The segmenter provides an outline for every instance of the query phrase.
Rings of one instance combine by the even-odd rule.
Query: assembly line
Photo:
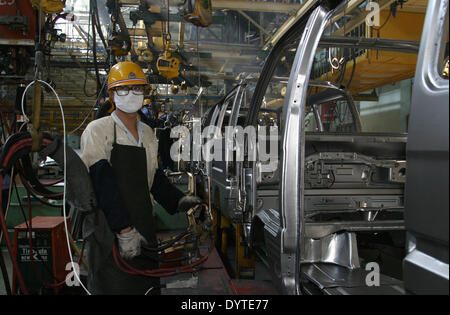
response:
[[[255,0],[0,0],[0,174],[2,207],[0,241],[1,295],[150,295],[191,296],[172,303],[177,310],[229,311],[264,310],[274,307],[269,296],[292,295],[448,295],[448,219],[449,0]],[[221,296],[258,296],[254,299],[203,300],[192,297]]]

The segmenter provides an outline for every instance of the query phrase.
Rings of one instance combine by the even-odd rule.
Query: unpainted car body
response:
[[[249,248],[264,247],[274,281],[285,294],[357,294],[370,293],[389,294],[420,293],[429,290],[448,293],[448,194],[443,192],[448,189],[448,80],[435,79],[430,86],[424,73],[431,48],[442,35],[444,24],[432,26],[430,14],[445,21],[445,8],[448,16],[448,1],[430,1],[421,44],[414,89],[409,138],[407,134],[377,133],[363,133],[358,110],[348,90],[331,82],[317,82],[310,76],[317,47],[335,46],[377,48],[408,53],[418,53],[419,43],[410,41],[370,40],[356,42],[351,38],[331,38],[323,33],[336,16],[342,13],[348,2],[316,1],[309,10],[283,37],[273,48],[265,63],[248,107],[241,105],[248,83],[242,81],[226,98],[210,111],[205,125],[217,127],[218,132],[212,137],[225,148],[224,127],[270,126],[281,131],[277,137],[268,137],[266,147],[272,143],[279,148],[275,171],[266,171],[266,162],[249,160],[247,150],[243,161],[203,161],[204,189],[210,193],[215,208],[232,222],[241,223],[245,240]],[[277,79],[287,82],[286,94],[276,107],[264,106],[264,97],[282,52],[297,45],[289,79]],[[338,124],[328,121],[324,124],[319,107],[327,106],[328,102],[343,102],[341,109],[345,108],[350,114]],[[386,252],[392,252],[398,266],[406,256],[404,273],[406,280],[406,289],[402,280],[402,271],[393,272],[385,261],[377,259]],[[382,264],[378,285],[367,285],[370,263]],[[447,113],[442,116],[418,103],[438,103],[436,110]],[[423,133],[424,126],[432,130],[435,141],[427,142],[428,135]],[[447,128],[447,133],[430,127],[433,121]],[[429,163],[429,158],[425,153],[436,153],[437,164]],[[430,284],[426,278],[431,273],[436,279],[436,285]],[[429,185],[437,179],[440,188],[436,190]],[[425,168],[427,176],[422,182],[418,177]],[[422,209],[431,206],[432,218]],[[319,87],[321,92],[310,93],[312,87]],[[427,39],[427,34],[433,34],[434,42]],[[412,242],[417,245],[412,249],[406,245]],[[426,124],[418,115],[429,118]],[[424,266],[424,262],[433,262],[431,267]],[[439,226],[438,230],[432,229],[431,224]],[[221,156],[228,156],[224,148]]]

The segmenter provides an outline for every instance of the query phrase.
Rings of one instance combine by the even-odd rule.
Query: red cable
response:
[[[177,267],[173,267],[169,268],[162,268],[150,270],[145,270],[144,272],[152,273],[165,272],[173,272],[176,268]],[[126,263],[126,262],[119,254],[118,257],[119,259],[124,265],[137,272],[141,271],[136,269],[135,269],[131,266]],[[200,260],[202,261],[207,257],[202,257],[202,258],[197,261],[191,264],[192,266],[192,264],[196,263],[198,265]],[[118,253],[116,244],[114,242],[113,247],[115,247],[116,253]],[[187,265],[185,266],[180,267],[181,269],[189,267],[191,265]],[[212,251],[209,251],[207,255],[204,256],[210,255],[208,254]]]
[[[32,142],[32,138],[30,137],[31,138],[26,138],[19,141],[13,145],[9,149],[8,153],[5,157],[3,161],[3,165],[1,166],[5,167],[7,164],[12,155],[19,150],[27,146],[28,142],[31,147]],[[52,142],[50,141],[52,140],[45,139],[42,140],[43,144],[47,145]]]
[[[129,274],[149,276],[152,277],[163,277],[175,275],[181,273],[189,273],[197,271],[192,268],[204,262],[209,256],[212,250],[212,246],[206,255],[203,256],[198,260],[188,265],[180,267],[164,268],[157,269],[151,270],[139,270],[134,268],[127,263],[125,261],[118,252],[115,242],[113,245],[113,256],[116,263],[119,269],[124,272]],[[122,263],[128,270],[119,264]]]
[[[25,172],[23,168],[20,163],[17,163],[17,169],[19,170],[21,177],[22,182],[25,187],[33,192],[38,195],[41,195],[46,198],[55,198],[62,197],[63,195],[63,193],[48,194],[43,194],[43,193],[38,191],[35,189],[34,188],[26,178]]]
[[[17,276],[19,284],[22,290],[23,294],[27,295],[29,294],[24,282],[23,278],[18,266],[16,257],[15,257],[10,238],[8,232],[5,219],[2,212],[0,216],[0,221],[4,235],[5,235],[5,239],[7,246],[11,259],[15,273]],[[29,139],[24,139],[20,141],[12,146],[4,160],[3,167],[6,166],[13,153],[17,150],[21,149],[25,146],[27,142],[31,142],[31,138]],[[3,177],[0,173],[0,182],[3,182]],[[0,202],[2,198],[0,194]]]
[[[60,179],[54,182],[46,184],[44,184],[41,182],[40,182],[42,186],[49,187],[49,186],[53,186],[59,183],[64,181],[64,178]]]
[[[36,179],[41,185],[46,187],[53,186],[59,183],[64,181],[64,178],[59,179],[53,182],[46,184],[41,183],[37,177]],[[21,165],[18,165],[17,169],[18,168],[22,175],[23,176],[25,176],[25,171]],[[35,190],[34,192],[36,192]],[[62,195],[61,193],[60,195]],[[48,196],[50,196],[49,194]]]
[[[17,277],[21,290],[24,295],[28,295],[29,293],[25,285],[22,274],[19,269],[16,257],[13,250],[11,241],[8,232],[4,215],[1,212],[0,217],[0,224],[2,229],[5,236],[5,240],[11,260],[13,265],[13,269]],[[14,144],[9,150],[8,154],[6,156],[3,161],[2,167],[5,167],[8,163],[9,160],[14,153],[19,150],[31,143],[32,141],[31,137],[29,138],[23,139]],[[47,139],[43,139],[44,144],[48,145],[51,141]],[[3,175],[0,174],[0,183],[4,182],[3,181]],[[2,197],[0,193],[0,202],[2,201]]]
[[[36,265],[34,259],[33,251],[32,238],[32,221],[31,200],[31,196],[29,191],[27,189],[27,203],[28,209],[29,223],[28,228],[29,226],[29,237],[30,255],[32,266],[35,274],[38,279],[44,286],[52,288],[56,288],[61,286],[65,284],[65,280],[57,282],[53,284],[48,283],[44,281],[37,270]],[[20,170],[23,172],[23,168],[19,165]],[[56,277],[54,281],[57,281]]]
[[[207,253],[194,263],[178,268],[163,268],[152,270],[139,270],[134,268],[125,262],[118,252],[116,245],[114,243],[113,248],[113,253],[114,259],[119,269],[128,274],[143,275],[153,277],[161,277],[170,276],[181,273],[188,273],[197,271],[193,268],[199,265],[207,259],[212,250],[212,246]],[[33,141],[30,137],[19,141],[12,146],[4,160],[3,166],[6,166],[8,161],[15,152],[25,147]],[[13,261],[14,266],[17,270],[18,278],[24,294],[28,294],[24,285],[22,277],[17,265],[17,262],[11,254],[12,251],[9,237],[6,232],[5,238]],[[2,228],[7,231],[3,215],[1,217]],[[43,142],[48,145],[51,141],[44,138]],[[56,286],[61,285],[65,282],[63,282],[48,286]],[[120,263],[124,264],[128,269],[127,271]],[[32,251],[32,243],[30,246],[30,255]],[[31,255],[33,263],[34,258]],[[31,221],[31,214],[30,216],[30,223]],[[1,175],[0,179],[2,179]],[[30,204],[30,197],[29,202]]]
[[[4,164],[1,166],[5,167],[7,164],[7,163],[13,154],[19,150],[27,146],[28,142],[31,144],[32,143],[32,139],[31,138],[28,138],[21,140],[16,143],[9,149],[8,153],[5,157],[4,160]]]
[[[27,142],[32,143],[32,138],[27,138],[19,141],[12,146],[9,150],[3,162],[4,162],[2,166],[5,167],[7,164],[12,155],[19,150],[25,147],[29,143]],[[48,194],[44,194],[44,196],[41,192],[37,192],[29,183],[30,182],[24,182],[23,184],[29,189],[30,189],[35,193],[42,195],[45,197],[50,198],[56,198],[62,196],[62,193]],[[22,176],[25,176],[23,168],[19,165],[18,168],[20,172],[21,170]],[[47,145],[48,145],[51,141],[47,139],[43,139],[43,143]]]
[[[0,222],[5,238],[6,243],[12,262],[13,266],[13,270],[14,270],[17,276],[19,284],[22,290],[23,294],[27,295],[29,294],[24,282],[22,275],[19,269],[15,255],[12,247],[7,228],[6,223],[3,213],[3,212],[0,215]],[[4,182],[3,181],[3,175],[0,174],[0,183]],[[0,202],[2,201],[2,197],[0,193]]]

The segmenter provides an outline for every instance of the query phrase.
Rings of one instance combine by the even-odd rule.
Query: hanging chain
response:
[[[167,0],[167,25],[166,42],[167,40],[170,44],[171,39],[170,28],[170,0]]]
[[[198,82],[198,99],[197,99],[199,111],[200,111],[200,116],[202,116],[203,110],[202,112],[201,99],[201,95],[200,91],[201,87],[200,65],[200,61],[199,44],[199,28],[200,27],[196,26],[196,30],[197,34],[196,39],[197,59],[197,64]]]
[[[331,70],[333,74],[334,72],[334,70],[338,70],[343,63],[345,62],[345,57],[343,53],[342,56],[342,57],[338,59],[337,57],[333,57],[332,54],[332,47],[329,47],[328,52],[328,58],[332,69]],[[343,26],[344,30],[343,31],[344,36],[346,36],[346,6],[345,4],[343,11],[344,9],[343,16]],[[335,52],[337,52],[337,50],[335,47]]]

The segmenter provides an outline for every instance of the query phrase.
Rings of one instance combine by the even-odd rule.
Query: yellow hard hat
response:
[[[54,14],[61,12],[64,9],[65,5],[62,0],[41,0],[43,1],[37,0],[30,0],[30,1],[32,5],[35,9],[42,9],[45,13]],[[13,0],[12,3],[14,2]]]
[[[151,100],[147,98],[145,99],[144,99],[143,103],[144,105],[148,105],[151,104]]]
[[[147,84],[146,76],[140,66],[135,63],[128,61],[120,62],[114,65],[110,70],[108,77],[108,90],[114,87],[128,85],[136,85]]]

